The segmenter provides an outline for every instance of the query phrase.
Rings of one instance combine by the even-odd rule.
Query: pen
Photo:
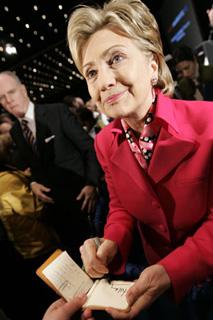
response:
[[[101,244],[100,238],[99,237],[95,237],[94,240],[96,247],[97,250]]]
[[[94,240],[96,247],[97,250],[101,244],[100,238],[99,237],[95,237]],[[99,279],[106,279],[110,285],[112,278],[111,280],[111,275],[110,274],[106,274],[101,278]]]
[[[92,240],[94,240],[96,247],[97,250],[98,248],[101,244],[100,238],[96,237]],[[84,271],[86,271],[85,267],[83,264],[82,269]]]

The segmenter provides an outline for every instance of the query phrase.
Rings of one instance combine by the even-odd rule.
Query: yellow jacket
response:
[[[57,236],[50,226],[49,226],[41,219],[44,214],[44,208],[42,203],[36,199],[29,187],[29,175],[28,175],[22,171],[6,171],[0,172],[0,218],[2,221],[7,232],[9,238],[13,243],[15,247],[24,258],[33,258],[38,256],[38,255],[46,253],[54,249],[59,241]]]

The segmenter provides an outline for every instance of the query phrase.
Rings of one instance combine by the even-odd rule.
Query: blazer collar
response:
[[[172,99],[164,96],[163,94],[159,93],[156,109],[156,116],[162,119],[166,124],[166,128],[162,127],[154,151],[148,170],[148,176],[151,177],[154,182],[157,183],[166,176],[185,158],[196,150],[197,146],[195,142],[184,137],[179,127],[174,114],[174,107]],[[111,155],[111,159],[116,165],[127,173],[131,175],[133,180],[140,185],[141,175],[146,176],[146,174],[142,169],[132,154],[124,135],[120,120],[115,120],[111,131],[115,133],[117,137],[112,146]],[[121,167],[121,163],[125,163],[125,165]]]
[[[183,137],[178,137],[171,134],[162,127],[155,148],[151,161],[148,168],[148,175],[152,178],[155,183],[157,183],[166,176],[185,158],[196,150],[196,145],[194,142],[181,138]]]
[[[156,197],[156,196],[151,186],[151,184],[141,182],[147,179],[147,175],[143,169],[140,166],[138,162],[134,156],[133,157],[132,152],[129,147],[128,143],[125,138],[120,139],[116,139],[114,144],[111,146],[112,150],[111,151],[111,155],[110,159],[115,166],[116,166],[116,170],[121,170],[123,171],[125,175],[130,176],[131,179],[134,180],[135,184],[147,194],[147,193],[151,196]],[[120,132],[117,131],[118,136],[119,138]]]
[[[175,133],[180,133],[180,131],[181,131],[174,113],[174,103],[170,97],[165,96],[159,91],[157,98],[156,108],[155,113],[155,117],[157,117],[161,119],[167,124],[171,127],[177,132]]]

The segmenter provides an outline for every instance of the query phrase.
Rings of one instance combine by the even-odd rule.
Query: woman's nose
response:
[[[106,68],[100,72],[99,73],[99,77],[98,82],[99,80],[99,86],[100,90],[104,91],[107,90],[112,87],[116,84],[116,77],[114,71],[109,68]]]

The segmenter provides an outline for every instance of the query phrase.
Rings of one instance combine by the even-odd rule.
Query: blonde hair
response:
[[[139,48],[145,52],[153,54],[158,64],[158,80],[156,87],[160,88],[167,95],[172,95],[174,87],[173,84],[173,80],[169,69],[164,59],[162,44],[158,25],[154,17],[146,5],[139,0],[111,0],[110,2],[106,3],[101,7],[98,6],[94,7],[82,5],[76,8],[69,20],[67,32],[68,41],[70,52],[78,70],[82,73],[82,55],[83,47],[92,35],[97,31],[106,28],[111,30],[121,35],[132,39],[136,41]]]

